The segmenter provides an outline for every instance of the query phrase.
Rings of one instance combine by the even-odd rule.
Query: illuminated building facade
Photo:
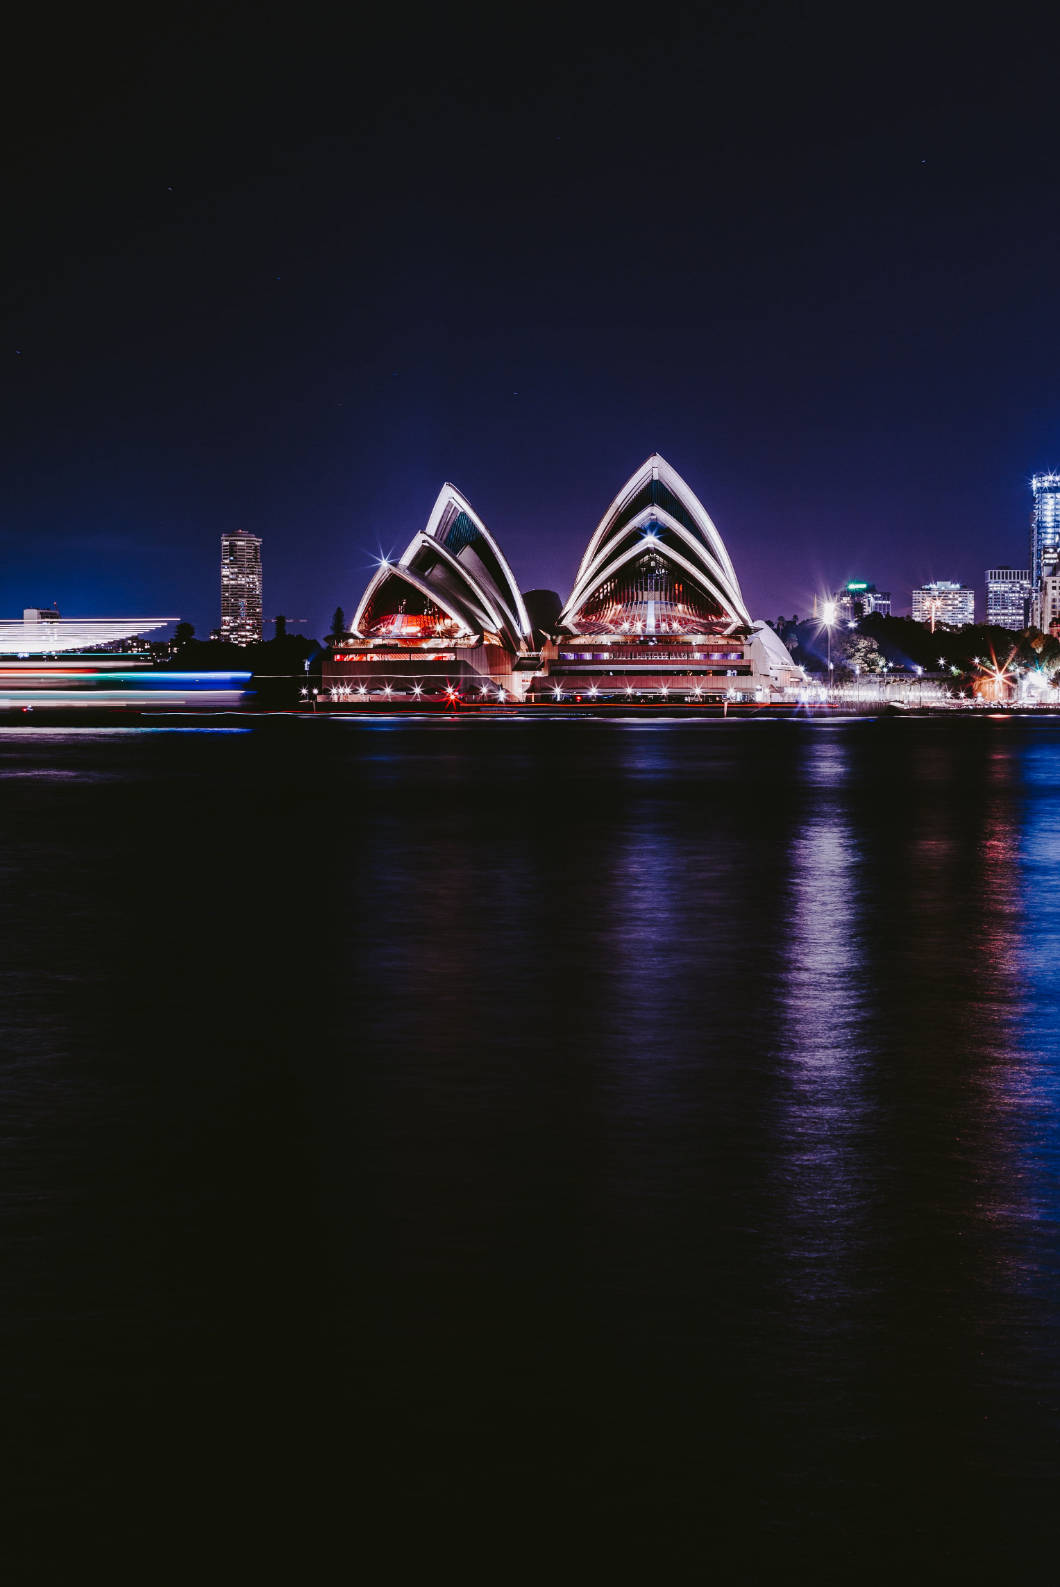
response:
[[[958,627],[974,622],[974,590],[955,582],[943,580],[934,580],[912,591],[912,616],[915,621],[929,623],[933,628],[937,626]]]
[[[872,583],[854,580],[847,583],[834,597],[838,619],[844,623],[855,622],[872,613],[891,615],[891,596],[889,591],[881,591]]]
[[[382,560],[358,603],[349,640],[332,648],[325,660],[323,682],[328,699],[340,701],[371,695],[491,695],[495,698],[667,696],[749,701],[792,696],[804,677],[773,630],[749,617],[729,554],[705,507],[666,460],[653,454],[623,486],[590,538],[569,598],[542,632],[543,592],[535,592],[535,628],[509,565],[486,526],[455,486],[445,484],[426,524],[397,562]]]
[[[710,516],[687,484],[661,456],[653,453],[622,487],[589,540],[570,597],[560,613],[555,640],[546,648],[547,678],[535,681],[535,692],[630,696],[671,694],[677,698],[764,700],[798,686],[802,674],[773,630],[750,619],[730,556]]]
[[[986,571],[987,623],[1018,631],[1024,629],[1029,622],[1032,589],[1029,571],[1012,569],[1006,566]]]
[[[1051,632],[1051,624],[1056,624],[1060,617],[1060,569],[1054,565],[1043,575],[1035,596],[1035,610],[1034,625],[1044,632]]]
[[[449,688],[517,692],[541,659],[533,647],[533,630],[517,582],[495,539],[466,498],[448,482],[441,489],[424,530],[415,535],[398,561],[381,560],[358,605],[351,626],[351,638],[330,651],[324,666],[324,680],[331,698],[367,693],[438,694]]]
[[[1060,561],[1060,473],[1044,473],[1032,477],[1033,506],[1031,520],[1030,579],[1036,587],[1049,566]]]
[[[263,623],[261,539],[242,529],[221,535],[221,638],[240,645],[260,643],[262,639]]]
[[[1044,630],[1048,627],[1046,581],[1060,572],[1060,473],[1044,473],[1033,476],[1031,483],[1033,500],[1030,542],[1030,569],[1031,595],[1029,620],[1032,625]]]

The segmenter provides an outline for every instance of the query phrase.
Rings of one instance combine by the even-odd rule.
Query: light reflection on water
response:
[[[860,852],[845,796],[852,742],[841,737],[822,743],[805,771],[809,795],[790,841],[788,888],[780,894],[786,924],[784,958],[779,984],[782,1075],[787,1082],[781,1093],[781,1137],[786,1147],[775,1168],[785,1181],[790,1229],[789,1259],[804,1286],[806,1269],[818,1268],[817,1295],[844,1283],[844,1253],[865,1187],[858,1169],[857,1143],[867,1129],[865,1073],[874,1061],[873,1028],[878,1018],[866,964],[865,899]]]
[[[281,1385],[271,1448],[322,1449],[337,1422],[373,1451],[369,1504],[394,1524],[433,1505],[499,1513],[514,1495],[543,1493],[606,1540],[628,1526],[702,1538],[731,1572],[848,1559],[868,1535],[892,1575],[913,1545],[921,1562],[1007,1560],[1049,1530],[1060,1397],[1060,1158],[1057,1032],[1060,1027],[1060,727],[1038,722],[584,723],[543,719],[508,733],[479,721],[326,723],[197,736],[0,735],[0,858],[9,913],[3,960],[5,1077],[11,1294],[5,1322],[23,1371],[11,1403],[45,1493],[51,1460],[88,1495],[120,1472],[87,1469],[77,1432],[127,1392],[186,1411],[198,1434],[217,1392],[216,1355],[246,1357],[248,1383]],[[77,1369],[42,1318],[78,1333]],[[263,1412],[249,1388],[240,1413],[258,1430]],[[53,1441],[34,1439],[43,1406]]]

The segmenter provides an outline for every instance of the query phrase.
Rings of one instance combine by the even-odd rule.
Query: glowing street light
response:
[[[827,656],[829,679],[829,688],[831,687],[833,666],[831,658],[831,631],[837,620],[838,606],[834,599],[830,598],[823,601],[821,607],[821,621],[826,631],[827,637]]]
[[[1017,669],[1012,665],[1016,652],[1014,648],[1004,663],[999,664],[992,650],[990,663],[981,662],[979,657],[974,658],[987,681],[983,693],[984,697],[991,697],[995,703],[1004,703],[1008,700],[1010,684],[1017,688],[1015,675]]]

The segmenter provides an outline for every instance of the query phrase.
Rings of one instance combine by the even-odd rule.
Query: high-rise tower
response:
[[[1042,581],[1048,576],[1055,576],[1060,558],[1060,473],[1034,475],[1031,482],[1034,502],[1031,523],[1031,555],[1029,572],[1032,589],[1032,622],[1040,627],[1041,609],[1040,601]]]
[[[974,590],[953,581],[935,580],[912,590],[912,617],[914,621],[929,622],[933,631],[937,622],[949,627],[958,627],[974,622]]]
[[[1028,570],[1018,570],[1003,566],[986,571],[987,611],[987,623],[1013,630],[1021,630],[1027,626],[1032,593],[1030,576]]]
[[[221,638],[242,645],[261,642],[263,622],[261,540],[243,529],[221,535]]]

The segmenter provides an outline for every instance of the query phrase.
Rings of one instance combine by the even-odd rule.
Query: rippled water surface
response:
[[[382,1549],[390,1572],[482,1568],[500,1582],[539,1550],[552,1579],[609,1568],[639,1552],[733,1580],[814,1568],[859,1576],[1025,1569],[1050,1556],[1060,1472],[1060,722],[964,719],[847,722],[289,721],[236,732],[0,732],[3,1371],[8,1538],[40,1565],[62,1535],[155,1566],[185,1546],[202,1565],[252,1570],[293,1552],[307,1580],[336,1557],[350,1576]]]

